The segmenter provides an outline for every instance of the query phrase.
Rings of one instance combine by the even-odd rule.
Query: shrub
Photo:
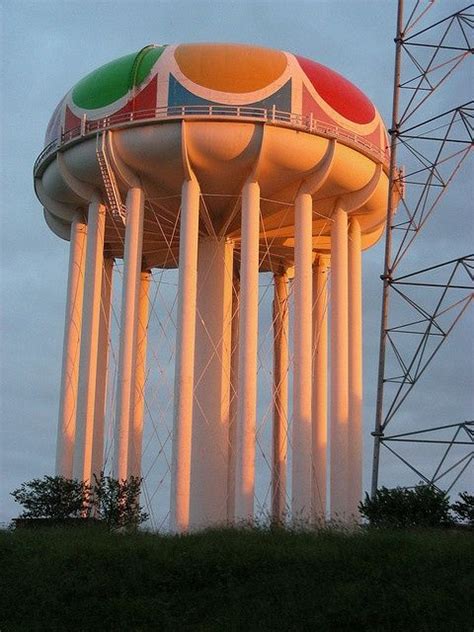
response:
[[[93,502],[96,517],[106,522],[109,528],[122,528],[133,529],[138,527],[138,525],[147,520],[148,514],[144,512],[139,503],[140,490],[142,481],[142,478],[131,476],[130,478],[119,481],[103,474],[98,479],[94,474],[95,482],[93,489]]]
[[[461,522],[467,522],[470,526],[474,526],[474,495],[471,495],[465,492],[459,494],[460,500],[452,504],[451,508]]]
[[[119,481],[101,474],[100,478],[95,477],[94,485],[81,481],[65,478],[61,476],[46,476],[41,479],[34,479],[24,483],[10,495],[26,509],[20,514],[19,519],[48,519],[52,521],[65,521],[72,518],[88,518],[92,516],[96,519],[105,522],[110,529],[119,528],[134,529],[148,518],[139,503],[140,490],[142,479],[137,477],[133,477]]]
[[[89,485],[81,481],[69,479],[59,476],[46,476],[42,479],[34,479],[23,484],[11,493],[16,502],[22,505],[25,509],[19,518],[47,518],[55,520],[64,520],[68,518],[87,517],[90,513],[90,498],[91,490]]]
[[[369,520],[370,526],[397,528],[420,527],[438,527],[452,524],[452,519],[449,512],[450,508],[449,501],[447,494],[430,485],[420,484],[412,489],[398,487],[390,489],[385,487],[378,489],[374,498],[370,498],[367,493],[364,501],[359,504],[359,510],[362,516]]]

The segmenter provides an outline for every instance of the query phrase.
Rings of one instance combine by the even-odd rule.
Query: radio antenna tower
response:
[[[431,24],[427,22],[435,2],[411,1],[398,0],[398,6],[393,99],[389,192],[387,212],[379,359],[371,492],[373,497],[378,487],[382,447],[389,451],[425,482],[449,491],[474,460],[474,421],[468,421],[426,427],[388,435],[387,430],[397,423],[401,407],[467,309],[472,299],[474,255],[461,253],[459,257],[418,270],[410,266],[410,256],[415,249],[416,240],[449,188],[455,186],[454,179],[470,152],[473,142],[473,100],[456,104],[445,110],[446,101],[450,96],[447,80],[460,71],[468,75],[466,64],[472,63],[474,11],[473,4]],[[423,473],[419,464],[399,454],[396,441],[443,446],[443,454],[430,474]],[[397,300],[404,305],[403,317],[392,305]],[[403,196],[396,215],[395,194],[401,191]],[[462,446],[467,452],[460,457],[454,446]],[[424,299],[429,294],[428,308]],[[397,170],[397,163],[405,166]],[[401,263],[406,264],[402,274]]]

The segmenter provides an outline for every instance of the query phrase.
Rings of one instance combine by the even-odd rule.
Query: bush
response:
[[[16,502],[22,505],[25,509],[19,517],[20,519],[41,518],[46,518],[54,520],[64,520],[69,518],[86,517],[90,514],[90,486],[83,482],[65,478],[61,476],[46,476],[42,479],[34,479],[23,484],[11,493]]]
[[[140,508],[139,499],[142,478],[132,477],[120,481],[103,475],[99,478],[95,477],[95,485],[81,481],[65,478],[61,476],[46,476],[42,479],[34,479],[25,483],[11,493],[16,502],[22,505],[25,509],[19,516],[19,520],[46,519],[52,522],[65,522],[71,519],[89,519],[92,515],[95,519],[106,523],[109,528],[129,528],[133,529],[146,520],[149,516]]]
[[[461,522],[467,522],[470,526],[474,526],[474,495],[470,495],[466,492],[464,492],[459,494],[461,500],[458,501],[452,504],[451,508]]]
[[[384,487],[378,489],[373,499],[366,494],[364,501],[359,504],[359,510],[362,516],[369,520],[370,526],[396,528],[425,527],[433,527],[448,526],[453,522],[449,512],[450,508],[449,501],[447,494],[429,485],[420,484],[412,489],[398,487],[391,489]]]
[[[148,519],[148,514],[143,511],[139,503],[140,490],[142,481],[141,478],[131,476],[130,478],[119,481],[102,474],[99,479],[94,475],[95,483],[93,490],[93,501],[96,517],[106,522],[109,529],[124,528],[137,528],[140,524]]]

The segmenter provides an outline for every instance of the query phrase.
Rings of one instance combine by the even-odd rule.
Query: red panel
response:
[[[324,123],[329,123],[333,125],[338,125],[318,104],[310,94],[306,87],[303,84],[302,103],[302,114],[306,116],[312,113],[315,120],[320,121]]]
[[[121,119],[120,115],[127,115],[131,113],[132,111],[132,101],[128,101],[121,109],[111,115],[111,117],[116,117],[118,118],[113,118],[113,120],[124,121],[129,119],[131,117],[125,116]]]
[[[81,123],[81,119],[73,114],[73,113],[68,106],[66,106],[65,113],[65,119],[64,132],[67,132],[71,130],[75,130],[76,128],[80,128]]]
[[[367,135],[364,135],[364,138],[371,142],[374,145],[384,150],[385,150],[385,147],[382,147],[383,143],[381,142],[380,127],[380,123],[373,132]]]
[[[365,124],[373,121],[375,114],[375,108],[369,99],[355,86],[339,74],[320,64],[311,60],[296,56],[301,67],[321,97],[338,113],[354,123]]]
[[[156,106],[157,92],[157,80],[159,76],[155,75],[148,85],[142,90],[137,94],[133,100],[133,108],[134,112],[145,110],[155,110]]]
[[[113,118],[117,117],[119,121],[128,119],[130,117],[126,116],[132,112],[138,112],[146,110],[155,110],[156,106],[157,82],[157,76],[155,76],[151,82],[132,99],[127,102],[123,107],[112,115]],[[143,118],[147,118],[150,116],[150,112],[144,112],[142,116]],[[138,115],[133,117],[135,120],[141,117],[139,113]],[[124,115],[122,119],[121,115]]]
[[[335,121],[321,108],[308,91],[304,85],[303,87],[302,100],[302,112],[304,116],[308,116],[311,112],[315,121],[326,123],[347,129],[344,125],[341,125]],[[380,149],[381,144],[380,137],[380,124],[376,126],[374,131],[368,134],[357,133],[358,136],[368,141]]]

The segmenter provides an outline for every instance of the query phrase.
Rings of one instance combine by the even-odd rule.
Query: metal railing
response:
[[[158,121],[194,118],[201,119],[213,118],[220,120],[225,120],[237,118],[249,121],[258,121],[286,127],[337,140],[361,152],[388,168],[389,162],[389,150],[378,147],[363,137],[338,126],[315,119],[312,114],[306,115],[291,113],[278,110],[274,107],[269,109],[247,106],[213,105],[182,105],[156,108],[124,113],[119,113],[100,119],[90,120],[84,115],[79,125],[62,133],[60,137],[54,140],[44,148],[35,162],[34,169],[35,176],[39,175],[54,154],[59,150],[82,139],[93,135],[100,131],[137,125],[141,125]]]

